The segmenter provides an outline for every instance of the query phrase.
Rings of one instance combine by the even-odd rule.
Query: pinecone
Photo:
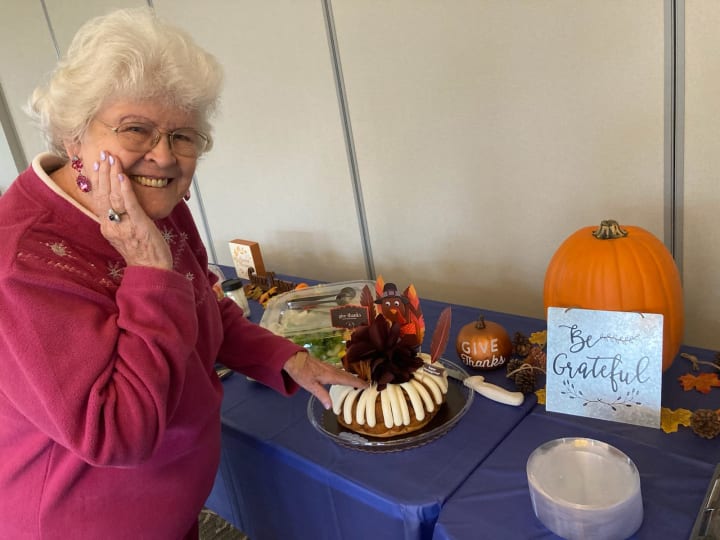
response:
[[[528,337],[519,332],[516,332],[512,342],[512,354],[521,357],[525,357],[530,350],[531,344]]]
[[[525,360],[525,362],[533,366],[538,367],[545,371],[546,367],[546,354],[540,346],[536,345],[532,345]]]
[[[715,410],[708,409],[699,409],[694,411],[691,417],[691,428],[696,434],[704,438],[711,439],[716,437],[720,432],[720,417]]]
[[[519,370],[515,376],[515,383],[518,390],[524,394],[529,394],[535,391],[536,381],[535,369],[530,366],[529,367]]]
[[[520,368],[524,362],[521,358],[511,358],[506,365],[506,375],[514,381],[515,379],[515,374],[513,372]]]

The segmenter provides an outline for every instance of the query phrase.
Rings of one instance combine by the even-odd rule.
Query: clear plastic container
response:
[[[261,320],[260,325],[304,347],[316,358],[338,366],[345,351],[345,343],[353,329],[369,322],[370,311],[362,304],[364,295],[366,301],[373,301],[375,292],[375,281],[347,281],[324,284],[286,292],[270,299]]]
[[[235,301],[242,309],[245,317],[249,318],[251,314],[249,303],[244,291],[242,279],[236,278],[223,281],[221,287],[224,295]]]

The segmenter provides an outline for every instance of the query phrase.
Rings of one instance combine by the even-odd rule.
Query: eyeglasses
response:
[[[187,157],[197,158],[211,147],[211,136],[191,128],[181,128],[170,131],[163,131],[151,124],[136,122],[123,123],[115,127],[98,120],[102,124],[111,129],[116,135],[122,147],[127,151],[147,153],[158,144],[162,136],[167,136],[171,151],[177,155]]]

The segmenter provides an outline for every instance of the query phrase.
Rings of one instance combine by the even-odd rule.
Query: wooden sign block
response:
[[[265,275],[265,269],[259,245],[257,242],[240,239],[234,239],[229,242],[229,246],[234,266],[238,277],[245,279],[249,279],[248,269],[253,268],[256,274]]]

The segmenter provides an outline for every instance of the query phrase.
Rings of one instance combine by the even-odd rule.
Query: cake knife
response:
[[[522,404],[524,400],[524,394],[521,392],[513,392],[492,383],[485,382],[484,377],[479,375],[473,376],[469,376],[460,370],[447,365],[443,365],[448,375],[448,376],[461,382],[467,387],[481,395],[487,398],[497,402],[514,406],[518,406]]]

